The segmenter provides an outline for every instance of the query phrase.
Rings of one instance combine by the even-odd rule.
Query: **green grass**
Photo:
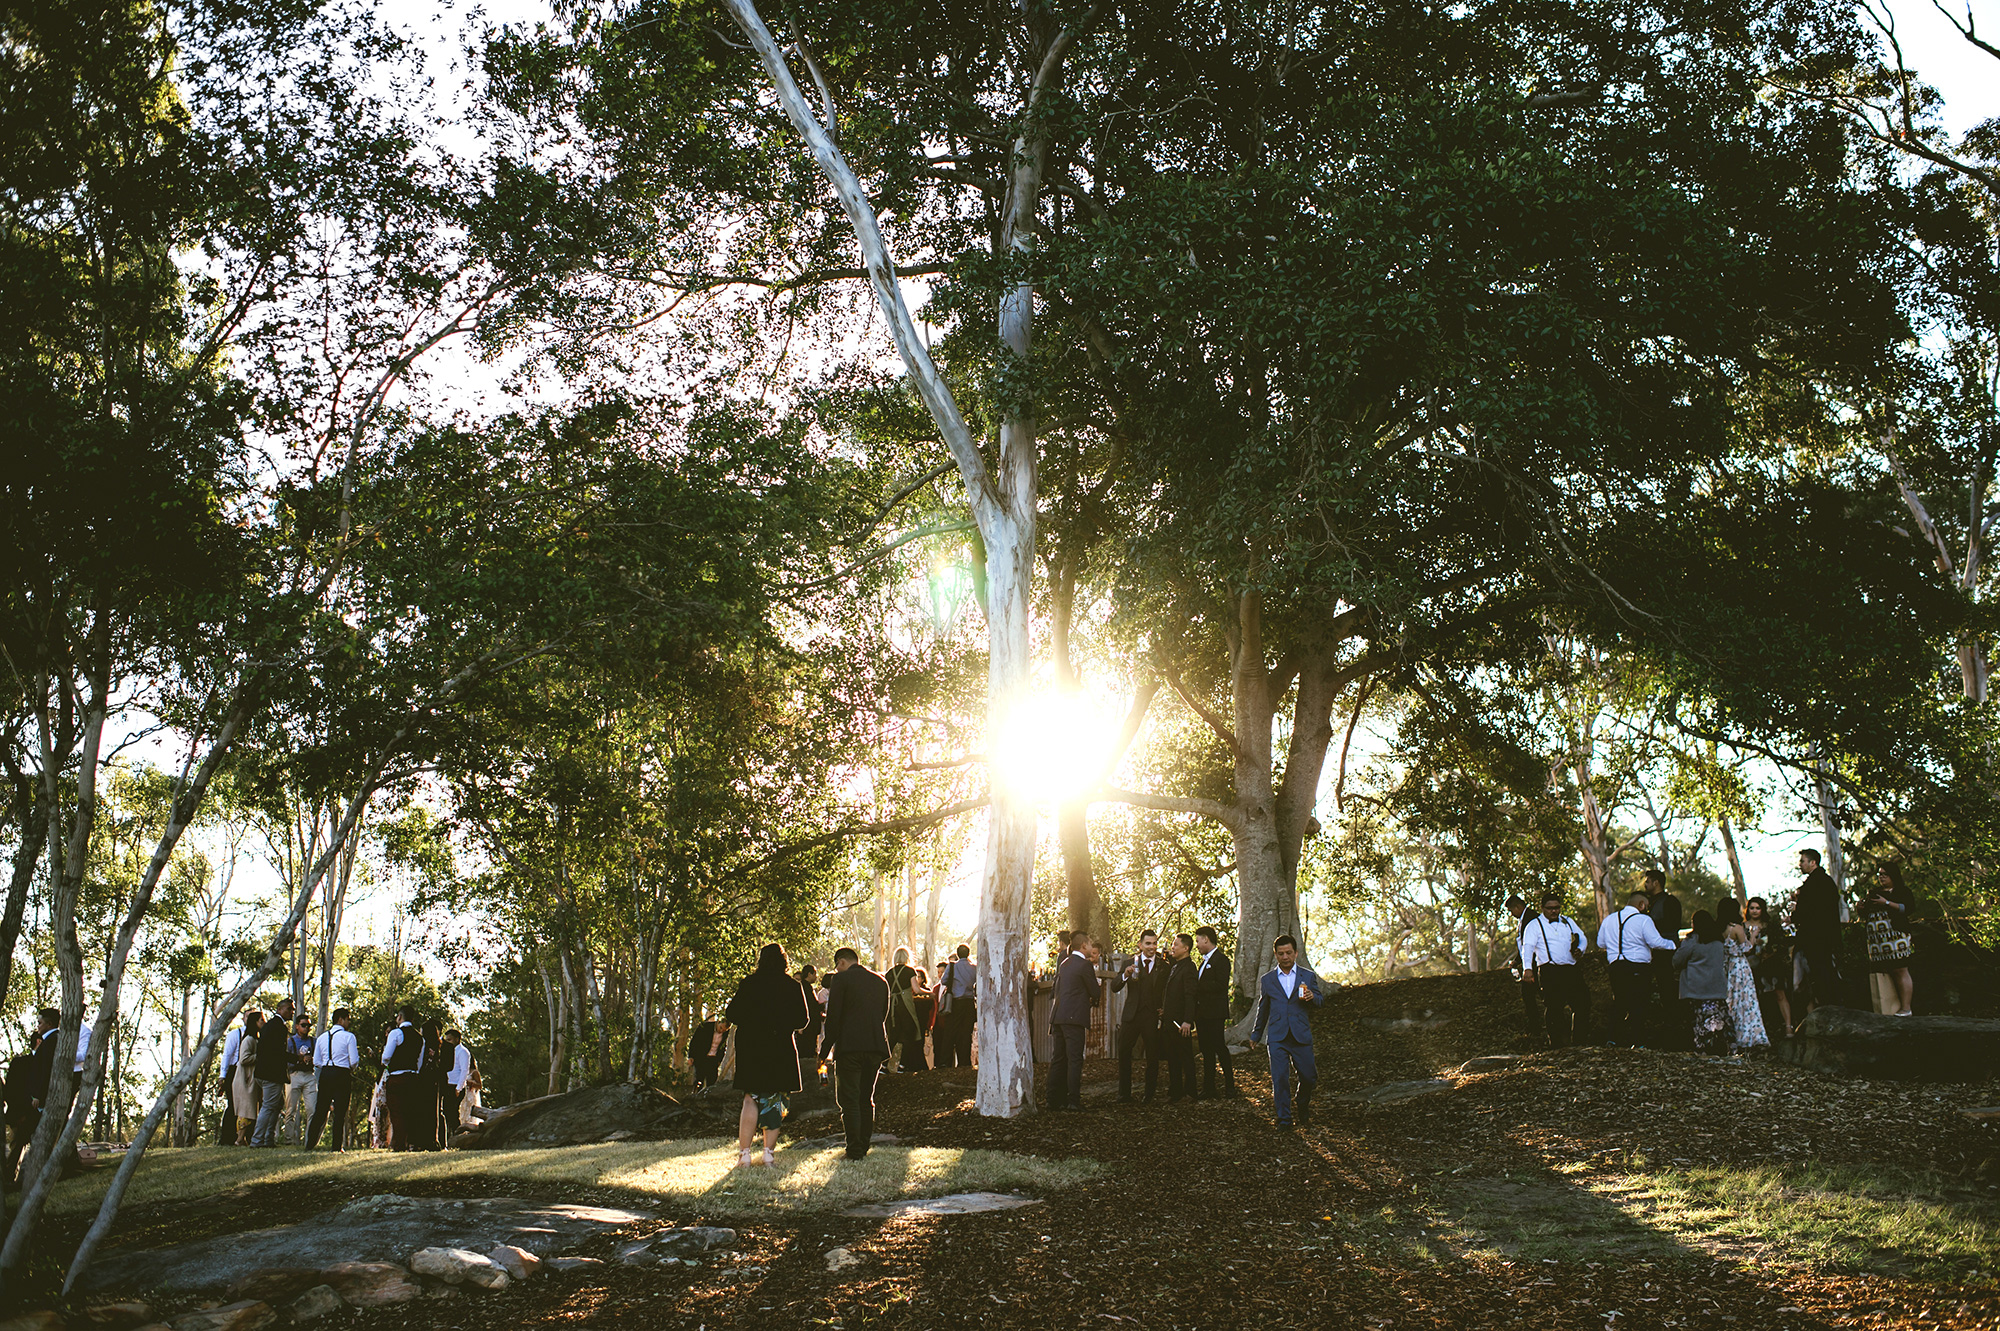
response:
[[[971,1191],[1016,1191],[1038,1196],[1101,1173],[1104,1167],[1088,1159],[1048,1160],[998,1151],[877,1145],[863,1161],[846,1161],[841,1145],[808,1143],[780,1148],[775,1167],[736,1168],[735,1146],[703,1142],[629,1142],[533,1149],[410,1154],[364,1151],[333,1155],[280,1147],[266,1150],[202,1147],[148,1152],[128,1190],[125,1205],[198,1199],[246,1185],[275,1185],[331,1178],[388,1193],[405,1184],[430,1185],[464,1179],[518,1183],[559,1192],[564,1186],[627,1192],[637,1201],[674,1204],[717,1216],[792,1213],[837,1209],[867,1203]],[[50,1213],[65,1214],[94,1211],[114,1170],[109,1165],[59,1185],[49,1200]]]
[[[1990,1281],[2000,1274],[2000,1201],[1991,1192],[1955,1186],[1934,1173],[1810,1163],[1795,1166],[1699,1167],[1576,1180],[1581,1186],[1641,1221],[1681,1241],[1711,1248],[1755,1250],[1755,1260],[1833,1270],[1872,1271]]]

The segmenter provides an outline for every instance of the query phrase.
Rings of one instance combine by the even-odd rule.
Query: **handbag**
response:
[[[1910,935],[1896,928],[1891,919],[1885,915],[1879,914],[1870,917],[1867,922],[1866,944],[1868,958],[1871,963],[1907,962],[1913,954],[1913,941]]]
[[[954,986],[954,962],[947,963],[940,977],[940,982],[936,990],[936,1011],[939,1016],[949,1015],[955,1007]]]

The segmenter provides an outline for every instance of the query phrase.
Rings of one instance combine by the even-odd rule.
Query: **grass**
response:
[[[1682,1241],[1708,1247],[1756,1249],[1758,1260],[1833,1270],[1882,1272],[1991,1282],[2000,1272],[2000,1202],[1989,1192],[1954,1187],[1934,1173],[1813,1163],[1794,1166],[1712,1166],[1576,1180],[1579,1184],[1647,1224]]]
[[[364,1151],[333,1155],[282,1147],[256,1151],[240,1148],[200,1147],[149,1152],[126,1194],[125,1206],[199,1199],[245,1185],[277,1185],[331,1178],[389,1193],[402,1184],[433,1185],[460,1180],[531,1185],[541,1191],[574,1187],[627,1192],[635,1202],[666,1203],[712,1215],[752,1216],[842,1209],[853,1205],[970,1191],[1022,1191],[1039,1195],[1097,1175],[1104,1167],[1088,1159],[1050,1160],[998,1151],[876,1145],[864,1161],[846,1161],[841,1145],[799,1144],[780,1148],[775,1167],[737,1169],[734,1143],[686,1142],[627,1142],[535,1149],[410,1154]],[[59,1185],[49,1200],[51,1214],[94,1212],[113,1170],[107,1166]]]

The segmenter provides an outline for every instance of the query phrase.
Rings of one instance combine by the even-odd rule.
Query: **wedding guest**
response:
[[[744,1094],[739,1121],[739,1166],[774,1164],[775,1145],[788,1105],[788,1097],[802,1090],[795,1036],[810,1020],[802,985],[790,972],[783,948],[774,942],[762,947],[755,970],[740,982],[725,1012],[724,1024],[736,1033],[735,1089]],[[761,1163],[751,1148],[756,1130],[764,1132]]]
[[[1055,988],[1051,1019],[1055,1040],[1049,1071],[1049,1110],[1075,1112],[1084,1110],[1080,1094],[1085,1039],[1091,1018],[1091,1010],[1101,998],[1101,983],[1094,968],[1099,953],[1086,931],[1072,931],[1068,950],[1055,976]]]
[[[1665,874],[1657,868],[1647,870],[1643,876],[1642,889],[1648,896],[1647,912],[1663,944],[1653,951],[1650,973],[1654,998],[1659,1005],[1661,1044],[1665,1048],[1684,1047],[1684,1024],[1675,1022],[1671,1014],[1680,1004],[1676,1001],[1677,979],[1674,958],[1683,923],[1682,902],[1667,889]]]
[[[1798,871],[1806,876],[1793,898],[1791,924],[1795,947],[1794,992],[1804,994],[1808,1013],[1818,1006],[1837,1003],[1841,995],[1841,979],[1837,959],[1841,930],[1839,890],[1822,866],[1820,851],[1808,848],[1798,853]]]
[[[1892,862],[1885,862],[1877,868],[1874,884],[1862,908],[1867,931],[1866,946],[1871,971],[1888,975],[1895,988],[1898,1001],[1897,1016],[1911,1016],[1914,986],[1909,968],[1915,945],[1908,923],[1915,908],[1915,899],[1903,881],[1900,867]]]
[[[249,1145],[268,1148],[276,1145],[285,1091],[288,1087],[291,1062],[290,1033],[294,1003],[289,997],[279,1002],[273,1019],[264,1023],[257,1037],[253,1067],[257,1097],[257,1113]]]
[[[283,1136],[296,1145],[303,1145],[314,1109],[315,1083],[313,1072],[313,1018],[302,1014],[294,1020],[292,1032],[287,1041],[290,1059],[285,1099]]]
[[[1728,995],[1728,957],[1721,924],[1706,910],[1695,912],[1690,932],[1675,951],[1674,964],[1679,972],[1679,998],[1693,1007],[1693,1035],[1696,1051],[1708,1054],[1728,1053],[1731,1041]]]
[[[694,1091],[702,1092],[713,1086],[718,1078],[726,1030],[715,1018],[698,1023],[692,1030],[685,1050],[691,1073]]]
[[[968,945],[960,944],[940,975],[940,987],[949,993],[948,1006],[942,1003],[934,1046],[937,1067],[972,1067],[972,1041],[976,1022],[977,970]]]
[[[1626,906],[1606,918],[1600,926],[1596,943],[1607,955],[1613,1000],[1613,1019],[1606,1043],[1638,1046],[1646,1038],[1653,952],[1667,946],[1646,911],[1650,900],[1644,892],[1631,892]]]
[[[917,1045],[920,1070],[935,1066],[937,1061],[935,1032],[937,1025],[937,990],[932,984],[926,967],[914,967],[913,989],[916,1005],[916,1019],[919,1033]],[[927,1060],[924,1055],[926,1040],[931,1044],[931,1057]]]
[[[835,952],[835,973],[828,979],[826,1016],[819,1056],[832,1059],[835,1072],[835,1097],[840,1110],[848,1160],[863,1160],[870,1150],[874,1124],[874,1094],[880,1071],[889,1051],[886,1028],[888,988],[882,977],[859,963],[858,953],[844,946]]]
[[[1162,1029],[1168,1072],[1167,1104],[1171,1105],[1196,1097],[1193,1039],[1197,1014],[1196,967],[1191,959],[1194,943],[1192,934],[1176,934],[1169,948],[1169,968],[1163,987],[1162,1010]]]
[[[908,947],[898,947],[894,954],[894,963],[883,975],[890,989],[889,1035],[892,1047],[892,1068],[900,1073],[928,1070],[917,1012],[917,972],[909,965],[910,953]]]
[[[812,964],[806,964],[796,973],[807,1003],[809,1016],[808,1025],[794,1038],[803,1086],[810,1087],[817,1079],[817,1051],[824,1020],[825,1004],[819,984],[818,972]]]
[[[1524,898],[1517,894],[1508,897],[1505,908],[1515,936],[1515,956],[1513,967],[1516,973],[1517,986],[1523,1007],[1524,1021],[1523,1034],[1532,1044],[1544,1028],[1537,986],[1522,955],[1522,942],[1525,929],[1535,915]]]
[[[345,1147],[349,1099],[359,1062],[358,1043],[349,1026],[351,1015],[347,1008],[334,1010],[328,1030],[319,1037],[314,1050],[316,1073],[316,1101],[309,1124],[306,1142],[308,1149],[316,1148],[324,1128],[331,1121],[330,1150],[343,1153]]]
[[[1216,1070],[1219,1061],[1223,1080],[1220,1094],[1233,1098],[1240,1094],[1235,1083],[1233,1061],[1224,1033],[1229,1020],[1231,996],[1230,959],[1220,950],[1217,930],[1203,925],[1195,931],[1195,946],[1201,957],[1196,967],[1197,1043],[1202,1069],[1203,1086],[1200,1099],[1214,1099],[1218,1094]]]
[[[1111,983],[1112,992],[1126,992],[1117,1033],[1116,1050],[1119,1063],[1119,1102],[1130,1103],[1133,1099],[1133,1060],[1137,1044],[1143,1042],[1146,1050],[1144,1102],[1150,1104],[1156,1099],[1159,1066],[1163,1055],[1160,1032],[1168,961],[1158,955],[1157,931],[1147,928],[1140,936],[1139,950]]]
[[[441,1023],[434,1018],[425,1021],[422,1030],[424,1045],[424,1061],[419,1071],[417,1144],[416,1149],[424,1151],[437,1151],[443,1148],[443,1106],[450,1064],[442,1047]]]
[[[475,1066],[471,1051],[465,1043],[461,1032],[455,1028],[443,1032],[441,1067],[445,1069],[442,1100],[444,1132],[440,1145],[449,1145],[458,1133],[461,1120],[461,1107],[468,1083]]]
[[[1298,961],[1296,940],[1289,934],[1278,937],[1273,948],[1275,967],[1260,977],[1260,997],[1251,1038],[1252,1046],[1263,1043],[1267,1034],[1276,1121],[1280,1128],[1309,1127],[1311,1102],[1317,1081],[1310,1013],[1323,1003],[1324,986],[1317,975]],[[1299,1077],[1295,1113],[1291,1082],[1293,1072]]]
[[[1718,922],[1722,927],[1728,957],[1727,1002],[1734,1043],[1737,1050],[1768,1046],[1770,1042],[1762,1020],[1757,985],[1750,959],[1754,946],[1743,918],[1742,904],[1732,895],[1721,897],[1716,914]]]
[[[1757,981],[1761,1017],[1768,1033],[1788,1034],[1792,1027],[1790,1003],[1793,967],[1789,939],[1762,897],[1751,897],[1745,906],[1744,926],[1752,942],[1751,967]]]
[[[1541,912],[1530,919],[1521,932],[1523,977],[1540,991],[1540,1002],[1546,1017],[1546,1039],[1551,1049],[1585,1042],[1590,1028],[1590,993],[1580,968],[1587,946],[1582,930],[1572,918],[1561,912],[1562,897],[1553,892],[1542,895]]]
[[[258,1108],[254,1069],[256,1048],[265,1022],[264,1013],[253,1009],[244,1014],[238,1040],[234,1047],[235,1063],[226,1067],[231,1107],[235,1120],[237,1146],[248,1146],[255,1126]]]
[[[420,1072],[424,1062],[424,1043],[413,1006],[405,1005],[398,1009],[398,1022],[386,1037],[381,1062],[384,1070],[379,1090],[383,1101],[384,1140],[391,1151],[418,1150],[422,1104]]]

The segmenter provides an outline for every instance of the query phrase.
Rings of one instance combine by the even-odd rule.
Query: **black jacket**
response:
[[[1052,1025],[1089,1025],[1090,1011],[1101,995],[1102,987],[1092,964],[1082,954],[1073,952],[1062,961],[1056,972],[1052,1016]]]
[[[747,1093],[763,1095],[800,1090],[802,1084],[794,1035],[809,1023],[809,1013],[800,981],[782,970],[755,971],[741,981],[724,1017],[735,1030],[735,1058],[734,1087]]]
[[[1164,954],[1154,956],[1150,973],[1146,969],[1142,958],[1133,958],[1134,973],[1128,981],[1123,971],[1112,978],[1111,987],[1115,993],[1129,989],[1121,1015],[1121,1026],[1154,1029],[1158,1023],[1160,1010],[1164,1003],[1164,994],[1170,961]]]
[[[828,998],[820,1053],[822,1057],[867,1056],[887,1057],[889,1048],[886,1030],[889,996],[888,985],[882,976],[857,963],[826,978]]]
[[[1196,970],[1194,961],[1190,958],[1182,958],[1171,963],[1163,985],[1164,1020],[1171,1024],[1193,1024],[1197,1015]]]
[[[1681,902],[1669,892],[1663,890],[1650,904],[1648,913],[1658,931],[1669,944],[1677,944],[1680,931],[1683,926],[1683,910]]]
[[[1833,950],[1838,944],[1841,930],[1839,915],[1840,906],[1838,889],[1823,868],[1814,869],[1797,890],[1791,913],[1794,936],[1799,947],[1809,951]]]
[[[258,1035],[253,1074],[258,1081],[287,1082],[291,1068],[291,1060],[289,1047],[290,1023],[274,1016],[265,1022]]]
[[[1205,971],[1196,961],[1198,973],[1196,1014],[1200,1020],[1228,1020],[1231,991],[1229,958],[1218,945],[1209,955]]]

